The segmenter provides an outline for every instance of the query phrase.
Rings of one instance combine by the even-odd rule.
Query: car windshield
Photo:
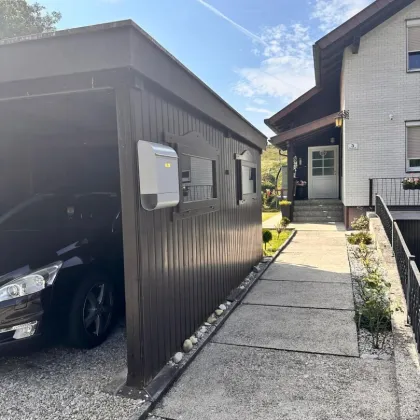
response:
[[[0,230],[34,230],[59,229],[73,227],[86,227],[99,228],[108,226],[110,227],[118,212],[119,203],[116,195],[106,194],[86,194],[82,195],[61,196],[59,195],[42,195],[36,196],[22,203],[0,217]]]

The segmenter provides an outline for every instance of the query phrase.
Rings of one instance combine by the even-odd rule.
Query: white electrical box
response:
[[[144,209],[150,211],[170,207],[174,207],[178,205],[180,200],[179,187],[178,156],[175,150],[168,146],[139,140],[137,145],[138,157],[141,204]]]

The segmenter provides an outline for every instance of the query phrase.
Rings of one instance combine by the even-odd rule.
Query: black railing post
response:
[[[373,205],[373,179],[369,179],[369,207],[371,208]]]
[[[410,314],[411,310],[411,298],[410,293],[411,295],[412,281],[413,281],[412,276],[412,268],[411,266],[412,262],[415,262],[415,256],[409,254],[408,259],[408,263],[407,284],[406,298],[407,312],[407,325],[411,325],[411,318]]]

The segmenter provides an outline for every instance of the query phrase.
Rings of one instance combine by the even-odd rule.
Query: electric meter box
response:
[[[177,206],[180,200],[179,185],[178,156],[175,150],[168,146],[156,143],[148,142],[140,140],[137,145],[141,203],[143,208],[148,211]]]

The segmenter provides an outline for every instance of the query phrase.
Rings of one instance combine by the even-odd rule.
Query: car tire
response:
[[[115,316],[115,295],[113,283],[102,274],[92,274],[82,280],[72,300],[68,318],[68,342],[71,347],[89,349],[95,347],[103,343],[108,336],[111,330]]]

